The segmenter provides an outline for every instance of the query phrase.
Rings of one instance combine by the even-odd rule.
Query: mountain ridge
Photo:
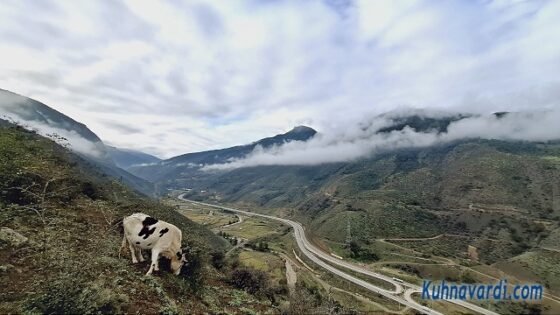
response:
[[[372,239],[399,237],[428,237],[444,233],[464,235],[473,240],[467,244],[479,248],[480,260],[487,264],[502,262],[537,247],[547,235],[542,233],[542,221],[551,223],[545,230],[550,233],[559,227],[555,223],[560,217],[560,204],[554,201],[555,187],[560,186],[560,140],[540,141],[486,139],[475,137],[469,137],[421,146],[388,148],[362,158],[344,162],[333,162],[311,165],[261,165],[209,171],[201,170],[201,165],[176,164],[167,168],[156,165],[151,167],[156,175],[152,178],[163,194],[167,189],[187,191],[185,197],[195,200],[244,207],[268,213],[280,213],[304,223],[319,238],[339,243],[345,242],[348,224],[352,225],[353,239],[366,248]],[[475,116],[459,115],[428,117],[420,115],[391,118],[388,125],[371,124],[379,135],[404,134],[412,130],[417,134],[429,133],[434,134],[446,133],[450,125],[463,119],[479,119]],[[515,113],[497,113],[480,118],[492,122],[519,115]],[[490,244],[483,239],[503,239],[506,245]]]
[[[174,172],[179,168],[196,172],[204,165],[225,163],[233,159],[238,159],[243,158],[249,154],[257,147],[269,148],[273,146],[279,146],[292,141],[306,141],[314,137],[318,133],[314,129],[306,126],[297,126],[287,132],[270,137],[264,138],[245,145],[240,145],[227,148],[198,152],[189,153],[170,158],[151,165],[145,165],[133,166],[128,169],[131,173],[135,175],[150,181],[157,181],[169,174]]]
[[[265,148],[267,148],[273,145],[281,145],[287,142],[294,141],[306,141],[313,137],[317,132],[312,128],[300,125],[295,127],[286,133],[260,139],[249,144],[235,146],[227,148],[188,153],[177,156],[165,160],[162,162],[180,161],[185,158],[197,155],[202,155],[208,153],[216,153],[226,151],[232,151],[241,150],[240,154],[246,154],[248,150],[252,150],[259,145]],[[227,160],[222,158],[219,160]]]
[[[126,170],[132,166],[141,164],[145,164],[154,163],[162,161],[161,159],[153,155],[136,150],[119,148],[109,145],[105,145],[107,149],[109,154],[116,165],[120,168]]]
[[[43,103],[21,95],[0,88],[0,114],[5,122],[18,124],[27,129],[38,130],[41,134],[57,141],[65,145],[69,144],[71,149],[78,154],[100,168],[107,174],[119,180],[122,180],[137,191],[147,195],[153,195],[154,189],[153,184],[130,173],[116,165],[107,147],[99,137],[85,125]]]
[[[93,146],[83,148],[75,146],[74,150],[108,162],[110,159],[102,141],[99,137],[84,124],[54,109],[43,103],[19,94],[4,89],[0,89],[0,114],[13,122],[29,128],[42,130],[43,134],[50,133],[56,133],[72,142],[74,137],[73,132]]]

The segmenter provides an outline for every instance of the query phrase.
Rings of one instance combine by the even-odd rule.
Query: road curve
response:
[[[421,292],[421,288],[414,284],[403,282],[397,282],[390,277],[380,274],[350,263],[346,261],[335,258],[310,243],[306,238],[303,226],[298,222],[286,219],[268,215],[240,210],[218,205],[195,201],[183,198],[184,194],[177,196],[180,200],[224,210],[240,213],[250,216],[257,216],[281,222],[293,228],[296,241],[303,254],[318,265],[332,273],[351,282],[406,306],[426,314],[433,315],[440,315],[441,313],[427,307],[421,305],[412,298],[412,293],[417,292]],[[361,279],[357,278],[326,263],[322,259],[345,268],[391,283],[396,287],[395,291],[386,290],[371,284]],[[455,300],[447,300],[450,302],[480,313],[487,315],[497,315],[497,313],[488,310],[465,301]],[[404,292],[404,298],[398,295]],[[409,288],[406,290],[403,289],[403,285]]]
[[[243,218],[239,214],[235,214],[238,219],[239,220],[230,224],[227,224],[220,227],[222,228],[227,228],[243,223]]]

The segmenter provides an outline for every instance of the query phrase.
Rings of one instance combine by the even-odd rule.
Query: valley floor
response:
[[[302,254],[284,227],[278,223],[254,217],[244,217],[241,221],[238,214],[224,213],[202,204],[185,203],[174,201],[169,201],[179,205],[181,213],[193,220],[210,227],[217,232],[233,236],[244,244],[235,248],[236,254],[240,256],[243,263],[262,269],[274,275],[280,281],[287,281],[287,264],[293,265],[298,281],[309,281],[326,292],[347,308],[362,312],[412,313],[411,309],[389,300],[325,272]],[[513,272],[506,273],[503,266],[471,263],[448,256],[428,254],[420,247],[410,245],[415,242],[424,243],[437,242],[442,239],[451,239],[464,237],[460,235],[442,235],[423,238],[396,238],[374,240],[373,247],[385,254],[377,261],[369,263],[352,260],[345,244],[318,237],[311,237],[315,246],[327,251],[334,257],[339,257],[358,265],[413,284],[420,284],[422,279],[446,279],[447,281],[492,283],[498,279],[507,278],[511,283],[530,280]],[[478,303],[484,308],[501,313],[518,313],[537,309],[546,314],[554,314],[560,312],[560,302],[555,291],[547,290],[545,300],[538,304],[512,303]],[[414,297],[420,303],[436,312],[448,314],[460,314],[473,312],[460,306],[449,303],[422,301]],[[269,243],[269,250],[265,253],[253,250],[245,244],[265,240]],[[381,286],[388,284],[354,272],[353,275]],[[553,251],[547,251],[553,255],[558,254]],[[540,257],[542,252],[534,255]]]

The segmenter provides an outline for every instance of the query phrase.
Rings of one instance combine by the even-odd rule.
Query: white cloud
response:
[[[429,1],[348,1],[348,5],[333,5],[330,0],[293,1],[220,1],[183,1],[105,1],[83,2],[53,1],[6,1],[0,9],[0,49],[3,53],[0,62],[0,87],[37,99],[87,125],[105,141],[117,146],[137,149],[164,157],[244,143],[287,130],[297,124],[310,124],[321,132],[339,123],[340,116],[352,116],[354,124],[361,117],[402,107],[430,107],[476,111],[522,110],[558,107],[560,52],[559,1],[473,1],[436,3]],[[109,121],[139,129],[137,133],[123,133],[121,128]]]
[[[29,130],[32,130],[43,136],[47,137],[60,144],[67,147],[72,150],[85,155],[99,159],[105,159],[107,154],[102,143],[89,141],[81,136],[75,131],[54,127],[47,122],[43,123],[38,121],[33,121],[25,120],[11,113],[7,115],[3,115],[2,111],[0,111],[0,118],[4,119],[24,127]]]
[[[227,163],[219,164],[205,165],[202,169],[207,171],[224,170],[247,167],[267,165],[317,165],[325,163],[346,162],[369,157],[375,154],[395,149],[424,147],[466,139],[491,139],[512,141],[547,141],[560,139],[560,109],[550,111],[511,113],[500,118],[493,115],[476,115],[456,121],[450,123],[446,132],[431,131],[427,132],[417,131],[409,127],[384,133],[377,133],[379,129],[393,124],[389,118],[409,115],[415,111],[394,112],[390,114],[363,120],[360,124],[348,128],[344,130],[333,130],[320,134],[305,142],[290,142],[285,144],[264,149],[258,146],[244,158],[235,159]],[[433,118],[450,117],[455,114],[440,112],[415,112],[420,116]]]

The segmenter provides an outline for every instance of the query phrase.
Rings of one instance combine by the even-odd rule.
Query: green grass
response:
[[[523,280],[530,281],[534,281],[544,285],[550,290],[554,292],[558,295],[560,292],[560,264],[558,263],[560,260],[560,253],[546,250],[539,250],[535,251],[527,252],[503,262],[496,264],[496,267]]]
[[[191,220],[204,226],[211,229],[215,229],[228,224],[228,223],[237,221],[237,217],[233,216],[228,216],[217,214],[213,214],[211,215],[207,213],[196,213],[189,211],[180,210],[180,213],[184,215]]]
[[[281,229],[282,231],[283,226],[279,224],[271,222],[267,220],[255,218],[245,218],[242,223],[230,227],[226,227],[222,229],[225,232],[236,237],[240,237],[245,239],[252,240],[259,238],[276,235],[280,234]]]
[[[558,156],[546,156],[542,157],[544,160],[549,161],[556,164],[560,164],[560,157]]]
[[[560,228],[556,228],[551,231],[550,232],[548,236],[540,243],[540,246],[554,249],[559,250],[560,250]]]
[[[271,279],[277,283],[281,280],[286,278],[285,273],[285,264],[284,260],[276,255],[271,253],[252,251],[241,251],[238,256],[241,263],[247,266],[264,271],[271,276]]]
[[[175,313],[234,312],[236,308],[228,306],[232,295],[237,294],[208,263],[206,254],[213,250],[226,250],[230,245],[207,229],[177,213],[173,208],[143,197],[98,171],[94,166],[51,141],[19,128],[0,128],[0,227],[9,227],[28,238],[27,242],[17,246],[7,241],[0,242],[0,313]],[[133,265],[127,253],[120,257],[118,253],[123,235],[118,231],[118,220],[134,212],[143,212],[176,225],[183,231],[183,245],[188,246],[189,262],[186,275],[175,276],[163,270],[151,277],[144,277],[148,263]],[[243,298],[242,303],[247,309],[263,313],[276,309],[268,302],[254,297]],[[206,303],[209,292],[218,299],[213,303]]]

